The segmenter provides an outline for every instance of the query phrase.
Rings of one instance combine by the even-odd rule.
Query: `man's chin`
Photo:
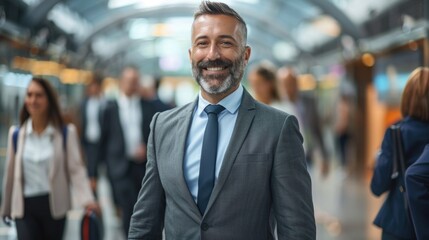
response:
[[[204,91],[210,94],[214,94],[215,95],[225,93],[227,90],[228,92],[228,88],[227,85],[226,87],[224,82],[221,82],[217,80],[212,80],[208,81],[201,79],[200,84],[200,85]]]

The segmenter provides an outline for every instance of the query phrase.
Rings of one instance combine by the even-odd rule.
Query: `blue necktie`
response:
[[[218,114],[226,108],[220,105],[208,105],[204,110],[208,115],[208,120],[205,131],[203,141],[202,147],[202,151],[200,163],[200,168],[198,184],[198,193],[197,204],[201,214],[204,214],[211,194],[214,186],[215,178],[215,171],[217,151],[218,139]]]

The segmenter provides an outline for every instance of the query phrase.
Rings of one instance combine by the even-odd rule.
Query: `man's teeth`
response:
[[[211,68],[207,68],[208,71],[220,71],[224,69],[221,67],[213,67]]]

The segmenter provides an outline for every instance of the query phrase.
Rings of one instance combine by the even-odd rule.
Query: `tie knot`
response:
[[[219,105],[207,105],[204,110],[207,114],[213,114],[211,113],[218,114],[224,110],[225,108],[223,106]]]

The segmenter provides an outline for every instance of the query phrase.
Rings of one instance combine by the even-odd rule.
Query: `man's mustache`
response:
[[[232,61],[225,60],[219,59],[211,61],[202,61],[197,64],[198,67],[201,68],[206,68],[219,67],[223,67],[221,68],[232,66]]]

